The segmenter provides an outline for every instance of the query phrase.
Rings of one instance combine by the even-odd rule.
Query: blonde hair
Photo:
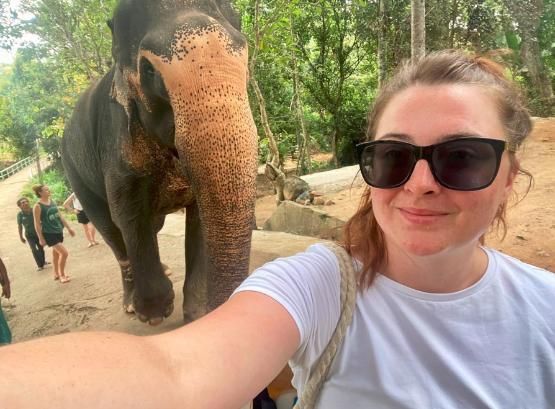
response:
[[[35,193],[35,195],[39,198],[40,198],[40,194],[44,186],[45,185],[40,184],[38,185],[34,185],[32,188],[32,189]]]
[[[367,140],[374,139],[378,124],[385,109],[393,97],[403,90],[416,85],[476,85],[491,93],[497,106],[501,121],[505,129],[512,172],[524,174],[529,177],[529,190],[532,181],[530,173],[522,169],[514,154],[532,130],[532,122],[519,91],[511,80],[506,77],[504,67],[484,56],[473,55],[454,50],[446,50],[429,54],[413,64],[409,62],[403,64],[392,78],[380,91],[368,116]],[[370,287],[377,272],[387,261],[387,251],[384,235],[373,213],[370,187],[367,187],[362,197],[357,211],[345,225],[343,245],[351,254],[355,252],[363,267],[359,283],[361,287]],[[506,233],[506,201],[500,207],[492,223],[503,231],[503,238]]]

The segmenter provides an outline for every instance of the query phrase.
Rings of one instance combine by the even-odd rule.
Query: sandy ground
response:
[[[172,215],[159,236],[159,241],[162,259],[172,268],[173,273],[171,277],[176,295],[176,308],[171,317],[158,327],[151,327],[141,323],[132,315],[125,314],[120,306],[122,294],[119,273],[114,257],[106,244],[88,248],[81,226],[75,223],[74,228],[77,234],[75,238],[66,237],[66,244],[70,252],[67,271],[72,278],[71,282],[63,285],[53,279],[52,268],[37,271],[28,246],[19,242],[15,217],[18,209],[15,204],[22,186],[28,178],[28,171],[24,171],[0,183],[0,205],[3,211],[0,215],[0,253],[7,267],[12,283],[12,297],[11,301],[1,300],[14,336],[14,342],[77,330],[117,330],[141,335],[162,332],[181,325],[180,306],[182,302],[181,289],[184,277],[183,234],[183,215]],[[488,245],[528,262],[555,272],[555,118],[537,120],[535,131],[522,154],[523,166],[535,176],[535,186],[524,200],[511,208],[508,215],[508,231],[504,242],[491,233],[487,240]],[[356,208],[362,187],[347,187],[343,190],[326,195],[336,204],[320,208],[332,215],[346,220]],[[258,253],[251,264],[257,265],[291,243],[292,239],[284,235],[281,239],[272,238],[266,248],[264,243],[255,243]],[[257,222],[260,227],[276,208],[274,196],[261,196],[257,202]],[[299,237],[296,244],[298,248],[303,248],[310,240]],[[523,189],[525,179],[521,178],[518,184],[519,190]],[[50,249],[46,257],[51,260]]]

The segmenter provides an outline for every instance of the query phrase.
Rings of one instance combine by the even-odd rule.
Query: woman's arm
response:
[[[60,219],[63,225],[68,231],[72,237],[75,236],[75,232],[74,231],[67,222],[61,213],[60,211],[59,213]]]
[[[42,247],[46,245],[43,234],[42,230],[41,219],[41,208],[38,202],[34,205],[33,210],[33,214],[35,230],[39,239],[39,243]]]
[[[268,296],[252,292],[241,292],[212,313],[189,325],[161,335],[141,337],[115,333],[72,333],[14,345],[0,349],[0,361],[3,367],[0,394],[2,406],[21,409],[29,408],[104,408],[108,407],[127,408],[188,408],[237,409],[249,401],[278,374],[299,345],[299,333],[293,319],[283,307]]]
[[[75,209],[71,206],[73,206],[74,197],[74,193],[73,193],[64,201],[63,206],[65,208],[67,212],[71,213],[75,212]]]

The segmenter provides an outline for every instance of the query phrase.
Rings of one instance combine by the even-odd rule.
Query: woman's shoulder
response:
[[[541,299],[548,298],[552,300],[555,295],[555,273],[531,264],[525,262],[514,257],[493,249],[485,249],[493,261],[493,265],[499,278],[505,285],[510,287],[523,293],[525,292],[530,295],[535,295]]]

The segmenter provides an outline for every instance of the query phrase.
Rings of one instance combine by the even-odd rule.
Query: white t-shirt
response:
[[[73,199],[73,208],[80,211],[83,211],[83,208],[79,200],[76,196],[75,193],[72,193]]]
[[[555,408],[555,275],[493,250],[485,248],[489,260],[487,271],[478,283],[459,292],[442,294],[420,292],[379,275],[370,289],[358,294],[353,320],[332,365],[327,381],[323,384],[317,409],[452,409],[456,408],[473,409],[540,409]],[[336,256],[326,247],[318,244],[309,247],[306,252],[266,264],[251,275],[236,291],[257,291],[270,296],[286,308],[298,326],[301,340],[297,351],[290,362],[294,375],[293,383],[300,394],[315,363],[327,344],[339,318],[339,297],[340,275]]]

